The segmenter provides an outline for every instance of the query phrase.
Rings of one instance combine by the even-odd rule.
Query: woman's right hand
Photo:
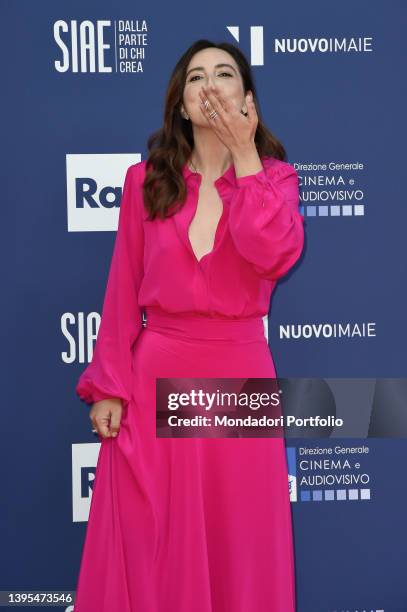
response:
[[[122,401],[118,398],[111,398],[94,402],[90,411],[89,417],[98,434],[103,438],[115,437],[118,435],[122,413]]]

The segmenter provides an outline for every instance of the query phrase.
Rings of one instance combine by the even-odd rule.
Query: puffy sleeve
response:
[[[121,398],[125,403],[129,401],[131,394],[131,349],[142,328],[142,313],[138,303],[138,294],[143,275],[143,264],[144,242],[142,215],[143,206],[142,193],[142,184],[139,179],[139,164],[134,164],[127,169],[122,194],[118,225],[104,298],[101,319],[92,359],[80,376],[75,390],[80,399],[90,405],[94,402],[109,398]]]
[[[304,218],[299,211],[299,184],[297,172],[287,161],[274,167],[267,159],[259,173],[236,178],[237,188],[232,198],[229,219],[230,232],[236,248],[242,257],[252,265],[256,273],[263,278],[274,281],[285,275],[298,259],[302,251],[304,242]]]

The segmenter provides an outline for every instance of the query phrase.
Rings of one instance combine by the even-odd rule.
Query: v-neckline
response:
[[[212,249],[203,255],[198,259],[189,236],[189,230],[198,208],[200,188],[202,181],[202,175],[199,173],[195,173],[197,177],[198,182],[196,186],[196,193],[194,193],[194,204],[191,208],[190,214],[188,216],[186,226],[186,237],[189,248],[197,264],[200,265],[202,261],[212,255],[217,249],[220,242],[220,236],[219,238],[220,231],[223,225],[225,214],[225,203],[218,191],[218,193],[222,204],[222,212],[215,229]],[[229,167],[226,173],[230,174],[231,167]],[[216,190],[217,189],[216,184],[219,179],[214,182]],[[225,177],[223,176],[219,178]]]
[[[185,182],[191,183],[187,187],[188,193],[187,200],[181,210],[173,217],[176,228],[180,238],[191,255],[195,263],[199,268],[208,261],[218,250],[222,244],[226,233],[230,199],[230,192],[235,190],[238,186],[234,163],[232,163],[223,174],[214,181],[215,188],[216,188],[223,204],[223,211],[216,227],[214,238],[213,247],[210,251],[198,259],[193,249],[189,236],[189,228],[196,213],[199,199],[199,192],[202,180],[202,175],[198,172],[194,172],[190,167],[187,161],[182,168],[182,172]],[[265,165],[264,157],[262,158],[263,166]]]

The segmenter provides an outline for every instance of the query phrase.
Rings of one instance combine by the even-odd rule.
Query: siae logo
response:
[[[87,72],[112,73],[112,65],[108,65],[112,61],[110,49],[112,45],[107,41],[111,36],[112,22],[109,20],[97,20],[95,23],[89,20],[85,20],[79,23],[75,20],[67,21],[60,19],[55,22],[53,29],[54,39],[61,52],[61,58],[54,62],[55,69],[59,72],[66,72],[70,70],[73,72]]]
[[[145,55],[145,49],[148,44],[147,35],[147,25],[145,20],[98,20],[94,21],[86,20],[79,22],[75,20],[67,21],[60,19],[53,24],[53,33],[55,42],[60,52],[59,57],[54,62],[55,70],[61,73],[69,72],[78,73],[110,73],[114,72],[127,73],[142,72]]]

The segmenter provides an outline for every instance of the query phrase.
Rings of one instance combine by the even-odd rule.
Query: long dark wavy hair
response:
[[[217,48],[228,52],[234,59],[240,71],[245,92],[251,90],[258,117],[258,123],[254,140],[260,157],[270,156],[286,162],[286,152],[282,144],[269,130],[262,121],[250,65],[242,52],[235,45],[225,42],[215,43],[206,39],[200,39],[190,46],[178,61],[171,75],[165,97],[164,122],[162,127],[151,135],[147,142],[149,152],[146,163],[146,174],[143,186],[143,192],[145,209],[149,212],[148,219],[153,220],[158,216],[163,219],[175,213],[185,202],[187,191],[182,171],[183,167],[190,158],[194,145],[191,121],[183,118],[180,112],[185,84],[187,67],[194,54],[206,48]]]

